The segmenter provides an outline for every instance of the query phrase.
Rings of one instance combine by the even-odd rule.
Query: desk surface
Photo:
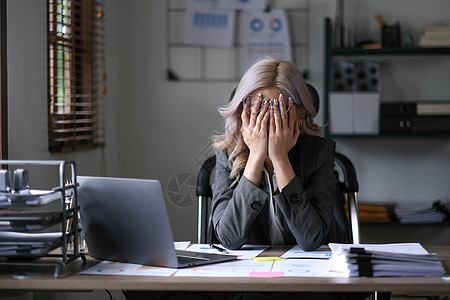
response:
[[[369,278],[310,278],[302,277],[288,278],[284,277],[270,278],[263,278],[193,277],[148,277],[130,276],[78,275],[77,272],[95,265],[98,261],[89,258],[84,266],[80,259],[66,266],[62,277],[57,279],[53,277],[53,273],[50,268],[42,277],[27,279],[16,279],[11,276],[18,269],[0,270],[0,289],[7,290],[51,290],[56,291],[61,290],[72,291],[95,290],[100,289],[119,290],[188,291],[249,291],[272,292],[312,292],[323,291],[344,292],[385,291],[403,293],[450,293],[450,281],[439,277],[391,277]],[[450,246],[431,246],[425,248],[430,252],[438,253],[448,274],[450,274]],[[265,251],[261,256],[279,256],[288,248],[272,248]]]

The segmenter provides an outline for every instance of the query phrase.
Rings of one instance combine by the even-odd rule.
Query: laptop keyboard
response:
[[[202,261],[207,261],[210,259],[204,258],[190,256],[177,254],[178,263],[181,264],[188,264],[197,262]]]

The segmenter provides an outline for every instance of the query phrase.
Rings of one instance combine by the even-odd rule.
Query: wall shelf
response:
[[[450,133],[445,128],[438,132],[430,130],[408,128],[404,133],[397,129],[391,133],[391,130],[377,134],[362,134],[355,132],[355,134],[347,133],[334,133],[330,132],[331,115],[330,108],[330,96],[332,81],[333,64],[336,58],[344,58],[353,61],[373,61],[395,59],[402,57],[409,57],[420,56],[426,59],[437,56],[450,56],[450,47],[436,48],[408,47],[402,48],[389,48],[373,49],[351,48],[338,48],[333,46],[333,34],[332,23],[330,19],[326,17],[325,22],[325,35],[324,78],[324,99],[325,121],[328,125],[324,129],[325,136],[330,138],[375,139],[383,138],[384,139],[449,139]],[[414,115],[409,121],[412,122],[417,116]],[[448,116],[444,115],[444,123]],[[353,93],[351,90],[345,93]],[[401,117],[402,118],[409,118],[409,116]],[[421,122],[427,122],[422,119]],[[402,102],[401,98],[398,102]]]
[[[376,56],[399,55],[440,55],[438,54],[446,55],[450,55],[450,48],[426,48],[413,47],[409,48],[394,48],[372,49],[350,48],[330,48],[329,53],[334,56],[359,56],[357,55],[366,56]]]

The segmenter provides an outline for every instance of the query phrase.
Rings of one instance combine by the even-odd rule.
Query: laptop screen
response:
[[[177,262],[171,229],[161,185],[159,181],[155,180],[132,179],[78,176],[77,179],[79,183],[78,196],[83,229],[86,235],[86,240],[90,256],[97,259],[108,260],[169,267],[177,267]]]

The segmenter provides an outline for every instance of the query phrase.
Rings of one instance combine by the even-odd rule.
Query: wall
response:
[[[223,129],[223,121],[217,112],[217,107],[226,103],[234,82],[216,83],[168,82],[165,77],[166,58],[165,35],[165,1],[130,0],[126,1],[106,0],[108,86],[107,123],[107,146],[104,151],[95,150],[63,155],[51,155],[47,150],[47,121],[46,17],[45,0],[8,0],[9,136],[10,158],[25,159],[73,159],[77,161],[80,174],[104,174],[114,176],[160,179],[164,187],[175,240],[196,240],[196,200],[194,188],[200,159],[205,158],[204,150],[209,146],[211,136]],[[449,175],[449,140],[403,140],[338,140],[338,149],[352,158],[358,171],[360,186],[360,199],[376,200],[398,200],[404,204],[433,200],[449,193],[448,181]],[[389,21],[399,19],[406,28],[419,32],[424,19],[444,18],[450,4],[443,0],[436,0],[424,7],[420,0],[374,1],[348,1],[346,3],[346,21],[349,26],[360,30],[357,35],[378,38],[378,30],[372,14],[380,12]],[[420,96],[445,99],[449,95],[448,86],[440,81],[437,89],[432,88],[434,81],[444,76],[416,77],[418,72],[408,68],[417,62],[400,60],[401,67],[382,68],[389,75],[382,85],[382,98],[389,100],[400,98],[413,99]],[[310,82],[317,87],[322,97],[323,90],[323,18],[334,15],[335,1],[315,0],[311,2],[310,30],[311,58]],[[432,69],[448,75],[448,57],[433,58]],[[169,191],[186,197],[179,203]],[[176,179],[185,180],[185,184],[173,181]],[[421,62],[420,68],[426,66],[429,62]],[[317,120],[322,124],[323,118],[321,114]]]

